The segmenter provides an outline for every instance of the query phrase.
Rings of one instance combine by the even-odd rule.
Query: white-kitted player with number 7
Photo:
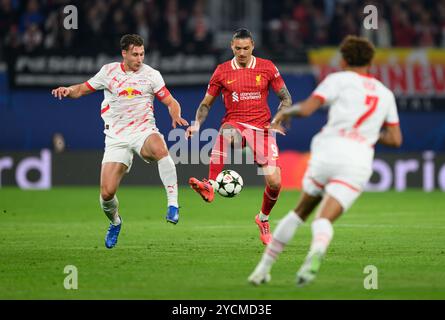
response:
[[[330,106],[327,123],[313,139],[311,145],[311,158],[303,182],[303,193],[296,208],[288,213],[279,223],[275,230],[272,241],[266,248],[261,260],[252,274],[248,278],[249,282],[257,285],[270,280],[270,272],[272,265],[285,246],[293,237],[297,228],[306,220],[319,203],[317,214],[312,224],[312,243],[308,254],[301,268],[297,273],[297,285],[302,286],[314,280],[319,270],[322,260],[333,237],[332,223],[344,212],[348,209],[359,196],[372,175],[372,164],[374,156],[374,145],[378,143],[399,148],[402,142],[402,137],[394,94],[379,81],[368,74],[375,51],[374,46],[367,39],[348,35],[343,41],[340,47],[342,58],[341,62],[343,71],[330,74],[321,82],[308,99],[278,113],[272,122],[271,128],[284,132],[284,128],[278,125],[293,116],[306,117],[325,104]]]

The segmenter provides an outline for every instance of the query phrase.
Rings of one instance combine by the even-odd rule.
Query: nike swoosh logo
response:
[[[228,79],[227,84],[230,84],[236,81],[236,79],[234,80],[229,80]]]

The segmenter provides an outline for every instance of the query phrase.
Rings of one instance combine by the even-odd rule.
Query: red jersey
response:
[[[271,122],[271,113],[267,101],[270,85],[276,93],[284,86],[284,82],[278,70],[270,60],[263,59],[252,56],[250,63],[244,68],[240,67],[234,58],[219,65],[216,69],[210,80],[207,93],[215,97],[222,93],[226,112],[222,122],[223,123],[230,121],[245,123],[256,127],[263,128]]]

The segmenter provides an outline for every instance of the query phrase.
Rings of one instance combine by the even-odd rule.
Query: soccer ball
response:
[[[233,197],[240,193],[243,187],[243,180],[241,176],[236,172],[232,170],[224,170],[219,173],[216,179],[216,189],[219,194],[224,197]]]

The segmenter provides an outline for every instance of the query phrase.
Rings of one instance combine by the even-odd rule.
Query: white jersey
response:
[[[104,99],[101,105],[101,115],[105,124],[105,135],[112,137],[118,137],[135,133],[140,133],[155,127],[155,123],[153,102],[155,95],[160,101],[170,95],[166,87],[160,72],[145,64],[136,72],[130,71],[125,71],[122,63],[114,62],[103,66],[97,74],[85,83],[91,90],[104,90]]]
[[[394,94],[375,78],[350,71],[331,73],[322,81],[314,91],[313,95],[320,97],[324,104],[330,105],[327,124],[323,128],[314,138],[313,145],[318,145],[322,148],[333,148],[346,155],[343,159],[347,158],[351,160],[371,162],[374,155],[374,146],[378,139],[382,125],[399,125],[399,119]]]

